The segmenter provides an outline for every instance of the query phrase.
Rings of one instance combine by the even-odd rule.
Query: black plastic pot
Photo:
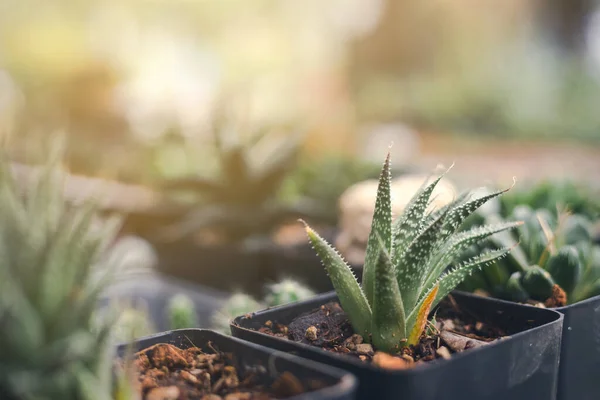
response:
[[[262,295],[264,283],[276,280],[276,274],[273,268],[269,263],[264,251],[256,250],[250,250],[234,245],[210,246],[202,246],[195,243],[191,240],[182,240],[169,243],[154,242],[153,245],[158,257],[158,269],[163,273],[184,280],[227,292],[241,291],[257,297]]]
[[[275,280],[276,276],[264,249],[250,249],[239,245],[231,244],[209,246],[197,243],[191,237],[186,237],[172,241],[164,241],[158,237],[157,232],[163,232],[165,227],[180,221],[188,210],[175,207],[164,206],[159,208],[142,212],[130,212],[127,216],[123,230],[123,234],[132,233],[145,239],[154,247],[158,260],[158,270],[162,273],[178,279],[198,284],[225,292],[242,291],[257,297],[261,297],[264,283]]]
[[[286,325],[299,315],[313,310],[326,303],[337,300],[335,293],[318,296],[308,301],[279,307],[236,318],[230,327],[234,336],[279,350],[294,353],[306,358],[344,369],[356,375],[359,380],[358,399],[424,399],[491,399],[504,400],[531,399],[542,400],[555,398],[556,392],[562,323],[564,317],[555,311],[474,296],[466,293],[454,292],[453,296],[462,311],[470,314],[483,321],[515,333],[510,338],[492,343],[484,347],[453,355],[450,360],[436,360],[424,366],[404,371],[393,371],[383,370],[344,355],[324,351],[318,348],[256,332],[268,320]]]
[[[212,315],[228,299],[228,294],[217,290],[156,274],[149,274],[129,278],[111,286],[104,292],[99,307],[107,307],[110,301],[124,301],[129,303],[133,306],[141,306],[149,312],[153,327],[160,331],[170,330],[167,307],[170,299],[177,294],[183,294],[190,298],[196,308],[197,326],[189,328],[210,328]]]
[[[166,332],[143,338],[134,342],[134,350],[138,351],[159,343],[167,343],[183,348],[187,348],[193,345],[209,351],[207,346],[209,342],[221,351],[233,354],[235,365],[239,372],[249,368],[263,367],[265,372],[265,383],[286,371],[290,372],[301,381],[305,388],[314,387],[319,387],[319,389],[289,398],[291,400],[311,399],[318,400],[332,399],[339,400],[350,400],[355,398],[357,382],[354,376],[344,371],[329,367],[251,343],[223,335],[213,331],[196,329],[187,329]],[[119,356],[123,357],[128,349],[128,345],[120,345],[117,352]]]
[[[558,400],[597,400],[600,396],[600,295],[568,306],[555,309],[564,314],[564,324],[561,349],[561,359],[559,371]]]

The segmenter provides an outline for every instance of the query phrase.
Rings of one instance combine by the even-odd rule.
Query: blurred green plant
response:
[[[228,335],[231,333],[230,327],[230,323],[234,318],[266,308],[309,299],[316,294],[307,287],[296,281],[289,279],[285,279],[276,283],[265,285],[266,293],[263,301],[257,301],[251,296],[244,293],[236,293],[232,295],[218,311],[214,314],[212,322],[214,329]]]
[[[423,73],[410,75],[410,80],[400,76],[376,76],[363,84],[357,98],[357,109],[363,119],[389,118],[401,115],[404,121],[442,133],[450,133],[538,139],[567,140],[583,140],[596,143],[600,140],[598,129],[600,118],[594,107],[600,100],[600,81],[589,72],[589,67],[579,60],[558,55],[542,41],[528,39],[493,47],[488,52],[465,54],[447,49],[441,51],[436,69],[423,69]],[[510,67],[503,63],[507,58],[512,61]],[[397,92],[402,92],[403,96],[398,99]]]
[[[195,306],[192,300],[187,296],[183,294],[177,294],[169,299],[167,307],[170,329],[181,329],[197,327],[197,319]]]
[[[575,303],[600,294],[600,247],[592,242],[592,221],[583,214],[573,214],[563,211],[555,214],[544,208],[535,210],[525,205],[515,206],[507,219],[524,221],[523,225],[512,235],[508,233],[496,236],[477,248],[473,247],[471,251],[476,252],[491,245],[513,245],[519,243],[507,258],[498,261],[489,268],[474,275],[465,281],[462,288],[471,291],[480,289],[495,297],[521,302],[532,300],[543,302],[552,307]],[[493,214],[484,217],[487,222],[502,220],[499,215]]]
[[[205,231],[217,234],[219,238],[227,242],[241,242],[251,237],[268,237],[276,227],[286,220],[300,216],[310,217],[315,214],[318,205],[313,202],[298,198],[292,203],[283,201],[279,195],[284,181],[295,166],[303,136],[299,134],[289,134],[290,130],[281,129],[287,134],[276,136],[275,128],[267,128],[255,131],[244,140],[243,134],[248,133],[218,113],[212,124],[212,144],[217,161],[217,171],[211,176],[174,178],[164,181],[161,187],[167,193],[173,196],[179,196],[192,204],[189,209],[178,222],[166,229],[164,237],[173,240]]]
[[[93,317],[100,295],[118,267],[114,259],[105,257],[105,251],[114,240],[118,226],[115,221],[96,225],[96,208],[91,204],[71,208],[63,196],[62,176],[57,166],[63,154],[62,149],[52,151],[48,165],[34,175],[30,186],[15,180],[10,163],[3,155],[0,163],[0,322],[0,397],[10,399],[80,399],[109,400],[114,396],[113,359],[115,355],[113,337],[114,321],[110,318],[99,321]]]
[[[510,193],[500,199],[500,209],[501,215],[509,216],[517,206],[528,206],[534,209],[544,209],[550,212],[554,217],[558,216],[558,210],[568,208],[569,211],[575,214],[580,214],[586,217],[594,220],[600,218],[600,201],[598,200],[600,193],[595,193],[590,189],[571,181],[556,182],[551,180],[547,180],[529,187],[514,190]]]
[[[129,305],[122,305],[120,308],[121,311],[117,319],[113,335],[114,339],[117,343],[125,343],[138,338],[156,333],[156,329],[151,321],[151,319],[147,309],[144,307]]]

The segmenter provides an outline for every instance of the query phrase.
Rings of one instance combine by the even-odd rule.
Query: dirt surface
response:
[[[231,354],[220,352],[209,343],[209,347],[215,350],[209,354],[196,347],[181,349],[169,344],[157,344],[135,354],[134,361],[136,373],[134,381],[141,400],[189,400],[193,399],[210,400],[261,400],[290,397],[305,392],[305,389],[298,379],[288,372],[284,372],[275,380],[265,385],[266,378],[257,371],[249,370],[242,372],[238,371],[234,365]]]
[[[349,321],[338,303],[329,303],[312,312],[300,316],[286,326],[269,321],[259,331],[268,334],[321,348],[326,351],[345,354],[355,357],[365,362],[372,362],[381,367],[392,369],[407,369],[438,358],[450,358],[452,354],[485,345],[490,342],[506,337],[507,333],[500,329],[486,324],[462,313],[451,298],[441,304],[435,321],[429,324],[417,345],[406,347],[398,354],[392,356],[378,351],[361,336],[354,333]]]

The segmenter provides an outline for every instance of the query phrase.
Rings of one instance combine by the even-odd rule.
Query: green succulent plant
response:
[[[314,296],[314,292],[307,287],[291,279],[285,279],[275,283],[266,285],[266,293],[263,300],[259,302],[249,295],[244,293],[236,293],[231,296],[213,317],[213,328],[223,333],[230,334],[230,322],[236,317],[261,310],[268,307],[273,307],[293,302],[305,300]]]
[[[462,222],[478,208],[489,200],[503,194],[506,190],[473,199],[467,194],[463,194],[450,204],[434,212],[427,212],[432,192],[444,174],[440,175],[434,182],[424,187],[414,196],[402,215],[392,222],[390,191],[390,158],[388,154],[381,173],[370,235],[368,242],[362,276],[362,286],[358,283],[351,269],[336,250],[306,224],[306,230],[310,241],[322,261],[336,291],[340,302],[355,331],[382,351],[397,352],[404,346],[416,344],[425,328],[429,312],[467,276],[478,268],[488,265],[508,255],[509,248],[487,251],[460,263],[455,263],[470,246],[496,233],[515,228],[520,223],[504,223],[491,226],[480,226],[465,232],[456,233]],[[446,267],[453,264],[453,268],[444,274]]]
[[[497,235],[486,243],[481,243],[474,251],[480,251],[486,247],[502,244],[509,245],[519,242],[509,256],[477,274],[465,282],[467,290],[482,289],[494,296],[521,302],[529,300],[545,301],[554,295],[553,290],[557,284],[565,293],[567,303],[571,304],[600,294],[600,247],[592,242],[592,222],[586,216],[562,211],[557,215],[545,208],[535,210],[525,204],[514,208],[508,219],[519,219],[525,223],[512,234]],[[487,221],[502,219],[498,214],[485,217]]]
[[[572,213],[582,215],[588,218],[595,219],[600,218],[600,203],[597,199],[599,194],[570,181],[557,182],[551,181],[543,181],[527,188],[513,191],[500,199],[501,209],[501,214],[507,216],[511,214],[516,207],[523,206],[528,206],[535,210],[546,209],[556,217],[557,215],[557,209],[568,208]]]
[[[117,226],[113,223],[103,224],[100,228],[93,226],[95,207],[90,204],[74,208],[69,206],[63,196],[61,175],[56,168],[61,152],[57,151],[48,165],[36,174],[25,191],[14,179],[9,161],[3,157],[0,161],[0,296],[0,396],[4,399],[113,399],[112,359],[114,351],[112,336],[113,322],[108,320],[98,324],[93,315],[101,293],[110,279],[116,265],[102,266],[108,261],[104,258],[105,250],[114,238]]]
[[[213,316],[212,321],[213,329],[217,330],[227,335],[231,334],[230,327],[230,323],[235,317],[258,311],[266,307],[263,304],[257,301],[250,295],[243,293],[234,293],[225,303]]]
[[[170,298],[167,306],[170,328],[173,329],[178,329],[193,328],[197,326],[197,318],[195,306],[192,300],[187,296],[182,294],[178,294]]]
[[[269,307],[272,307],[308,299],[314,296],[315,294],[311,289],[291,279],[286,279],[273,284],[267,285],[267,293],[264,299],[264,303]]]
[[[281,223],[300,214],[308,217],[312,216],[313,202],[299,200],[291,204],[282,200],[278,195],[285,179],[295,166],[297,157],[301,147],[302,135],[296,134],[278,138],[267,135],[273,131],[265,129],[257,132],[247,140],[243,140],[239,129],[233,128],[229,122],[216,116],[213,128],[213,139],[214,151],[217,155],[218,171],[213,177],[194,177],[172,178],[162,183],[162,189],[170,193],[184,195],[195,199],[195,204],[183,215],[181,219],[167,230],[167,237],[180,238],[206,229],[217,231],[229,242],[238,242],[253,236],[261,235],[266,236]],[[278,145],[268,151],[258,153],[264,143]]]
[[[133,339],[149,335],[156,333],[156,330],[152,323],[148,310],[144,307],[129,305],[120,306],[121,311],[116,322],[116,324],[113,330],[113,338],[116,343],[126,343]]]

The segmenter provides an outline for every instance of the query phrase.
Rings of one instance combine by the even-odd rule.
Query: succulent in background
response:
[[[527,188],[513,191],[500,199],[501,209],[501,214],[505,216],[512,214],[515,208],[521,206],[527,206],[535,210],[543,209],[548,210],[556,218],[558,209],[568,208],[572,213],[582,215],[591,219],[596,219],[600,218],[600,203],[598,200],[599,193],[595,193],[589,189],[570,181],[557,182],[549,181],[543,181]]]
[[[244,293],[235,293],[229,298],[221,308],[214,314],[212,322],[213,328],[218,331],[227,335],[231,334],[230,327],[230,321],[236,317],[257,311],[265,307],[251,296]]]
[[[113,333],[113,338],[116,343],[125,343],[137,338],[138,338],[156,333],[156,329],[151,322],[151,318],[146,308],[141,306],[126,305],[119,308],[122,310],[118,316]]]
[[[169,299],[167,310],[169,318],[170,329],[181,329],[198,327],[197,318],[195,306],[192,300],[187,296],[183,294],[177,294]]]
[[[427,214],[431,194],[443,175],[421,189],[413,198],[402,214],[392,223],[390,187],[390,158],[388,154],[381,173],[371,231],[368,242],[363,271],[362,287],[358,283],[351,269],[336,250],[307,225],[306,229],[311,243],[320,257],[336,291],[341,305],[348,317],[356,333],[371,341],[380,351],[397,352],[404,346],[417,344],[426,326],[429,312],[467,276],[480,267],[486,266],[507,255],[510,249],[504,248],[481,253],[466,261],[455,264],[464,251],[474,244],[496,233],[511,229],[519,224],[511,223],[476,227],[466,232],[456,233],[463,221],[478,208],[489,200],[505,192],[501,191],[473,199],[466,195],[460,196],[453,203]],[[446,267],[453,264],[453,268],[444,274]]]
[[[593,296],[600,295],[600,247],[592,242],[592,222],[584,215],[561,212],[556,216],[546,208],[535,210],[525,204],[514,208],[508,219],[525,221],[523,225],[511,235],[497,236],[481,246],[477,251],[486,246],[519,242],[509,257],[499,261],[493,266],[475,275],[465,283],[464,289],[470,290],[481,289],[494,296],[521,302],[532,300],[545,302],[547,306],[560,306],[577,302]],[[487,220],[501,220],[499,215],[486,216]]]
[[[231,296],[213,317],[213,328],[225,334],[230,334],[230,322],[235,318],[239,316],[258,311],[265,308],[277,306],[307,299],[314,296],[314,292],[296,281],[288,279],[283,280],[266,286],[266,294],[263,300],[259,302],[251,296],[244,293],[236,293]]]
[[[267,285],[267,292],[264,301],[267,307],[272,307],[308,299],[314,296],[315,293],[307,287],[291,279],[285,279],[277,283]]]
[[[112,358],[114,349],[111,339],[112,322],[99,323],[92,317],[100,296],[117,265],[99,268],[108,261],[104,258],[105,250],[114,239],[117,227],[115,223],[103,224],[98,230],[91,227],[96,210],[90,203],[77,208],[69,207],[63,197],[62,178],[57,168],[60,152],[55,152],[51,162],[34,176],[25,193],[17,188],[8,160],[0,159],[0,282],[0,394],[6,399],[112,399],[113,392]],[[103,274],[93,274],[94,269],[107,272]]]
[[[267,236],[281,223],[298,215],[311,216],[314,206],[311,202],[304,204],[301,200],[290,205],[279,198],[278,194],[286,177],[295,166],[297,156],[299,152],[302,136],[298,134],[271,136],[272,130],[263,130],[253,135],[247,141],[242,140],[240,130],[222,118],[216,118],[213,128],[213,142],[218,164],[218,173],[211,177],[191,177],[167,180],[161,187],[172,194],[185,194],[195,199],[195,205],[178,222],[167,229],[165,236],[171,240],[206,231],[214,233],[222,240],[229,242],[238,242],[253,236]]]

